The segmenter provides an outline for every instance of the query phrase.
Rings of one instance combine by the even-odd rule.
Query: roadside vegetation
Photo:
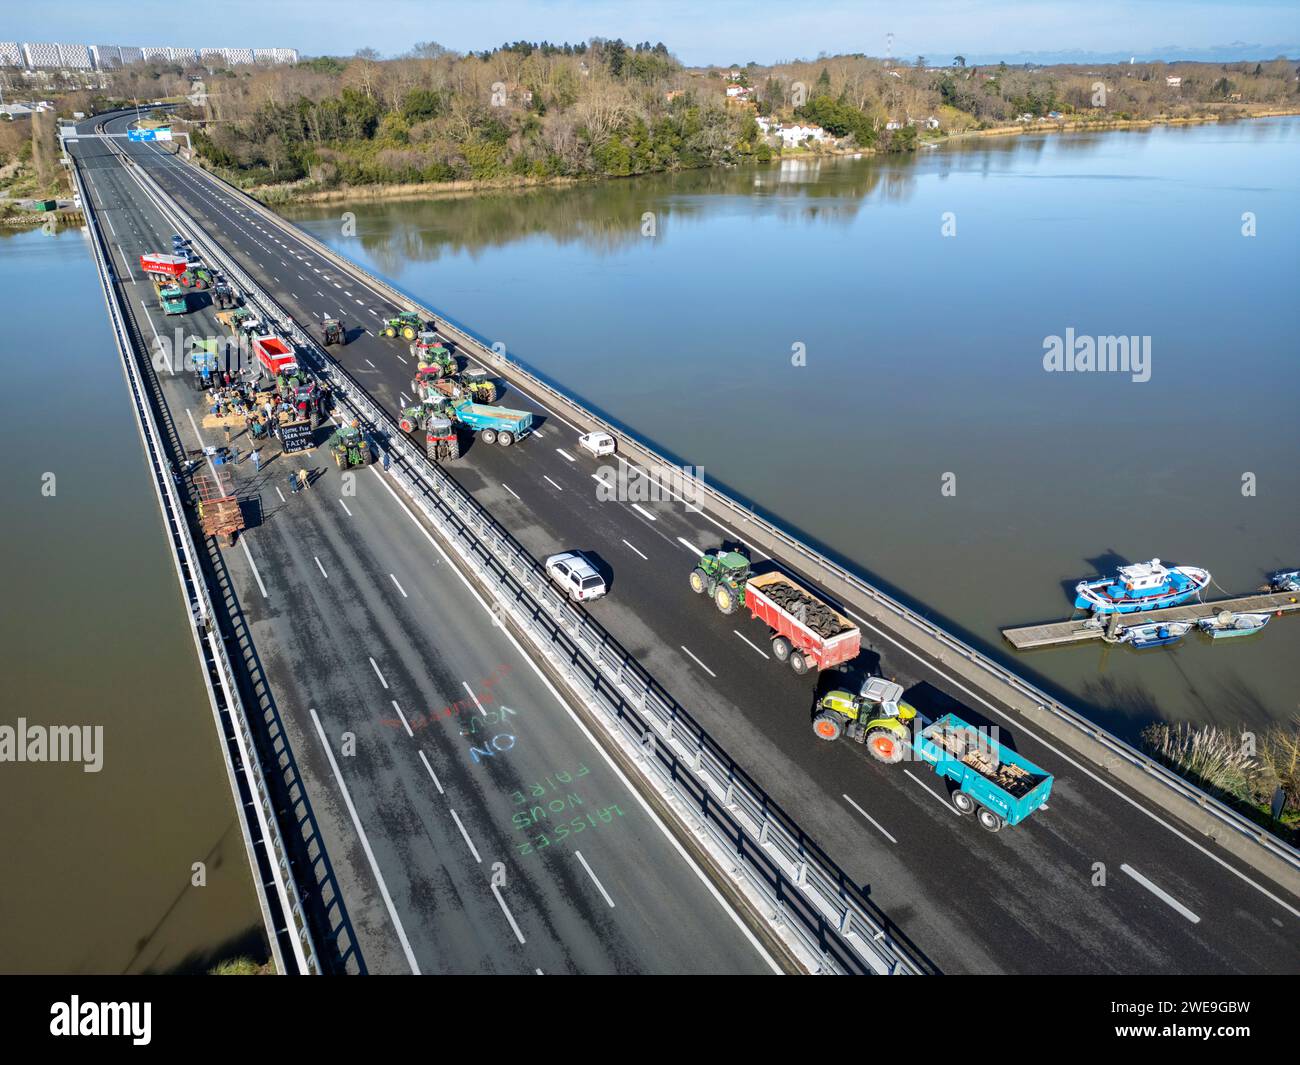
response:
[[[275,970],[271,962],[260,965],[248,957],[238,957],[220,962],[208,970],[208,975],[217,976],[242,976],[273,975]]]
[[[1187,723],[1172,725],[1161,723],[1149,725],[1142,733],[1143,747],[1159,761],[1201,787],[1253,817],[1260,824],[1290,842],[1300,842],[1300,717],[1288,726],[1275,726],[1260,736],[1244,730],[1228,731],[1209,726],[1195,727]],[[1272,819],[1272,801],[1280,789],[1285,802],[1278,821]]]
[[[68,195],[67,179],[60,164],[55,118],[53,112],[41,112],[28,119],[15,122],[0,121],[0,224],[30,220],[31,213],[21,202],[30,199],[54,198]]]
[[[109,74],[107,86],[54,95],[61,115],[156,99],[182,100],[177,124],[188,131],[203,162],[226,178],[273,201],[360,187],[518,185],[718,166],[813,152],[906,152],[944,136],[1039,129],[1062,130],[1167,121],[1201,121],[1300,110],[1300,78],[1292,60],[1221,64],[1184,63],[1035,68],[968,65],[962,55],[934,63],[921,56],[907,62],[848,55],[766,66],[753,63],[686,69],[662,43],[596,39],[578,45],[520,42],[460,55],[429,41],[388,60],[369,49],[344,57],[317,57],[294,65],[193,71],[162,63],[137,65]],[[0,142],[2,166],[30,187],[35,176],[22,166],[21,147]],[[817,127],[825,134],[792,142],[761,125]]]

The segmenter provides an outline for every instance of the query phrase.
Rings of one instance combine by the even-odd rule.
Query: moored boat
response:
[[[1200,619],[1197,624],[1201,631],[1208,634],[1215,639],[1249,635],[1259,631],[1270,621],[1270,616],[1267,612],[1257,613],[1234,613],[1225,610],[1213,617]]]
[[[1138,625],[1121,628],[1117,638],[1118,642],[1129,644],[1135,648],[1142,649],[1167,645],[1177,642],[1193,628],[1193,622],[1155,622]]]
[[[1273,591],[1282,592],[1295,592],[1300,591],[1300,570],[1292,570],[1275,572],[1270,578],[1270,586]]]
[[[1104,613],[1126,613],[1159,609],[1175,606],[1199,594],[1210,583],[1210,573],[1202,568],[1186,566],[1165,567],[1158,558],[1149,562],[1120,566],[1115,577],[1079,582],[1076,586],[1075,608]]]

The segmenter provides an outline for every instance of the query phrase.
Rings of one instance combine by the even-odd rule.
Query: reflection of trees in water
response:
[[[622,253],[642,239],[643,215],[651,211],[659,236],[672,224],[702,217],[723,207],[723,198],[746,198],[754,215],[774,216],[786,223],[849,224],[873,200],[899,204],[913,195],[917,174],[994,173],[1037,160],[1050,147],[1060,152],[1083,153],[1094,151],[1110,133],[1087,132],[962,139],[914,156],[785,158],[770,165],[722,167],[579,184],[488,192],[423,200],[362,202],[335,207],[299,208],[292,216],[302,219],[336,219],[346,208],[359,214],[358,240],[382,271],[397,273],[406,261],[435,261],[446,253],[474,255],[532,237],[544,237],[561,245],[578,244],[599,255]]]
[[[750,197],[754,214],[774,215],[785,222],[849,223],[872,196],[896,202],[909,196],[914,180],[913,165],[891,161],[887,166],[873,160],[798,159],[767,166],[710,169],[562,187],[551,187],[414,201],[364,202],[329,207],[303,207],[287,213],[298,220],[336,220],[346,209],[358,215],[358,240],[380,270],[399,273],[404,261],[435,261],[445,254],[476,254],[532,237],[544,237],[562,245],[577,243],[600,255],[622,252],[642,239],[643,216],[651,211],[659,236],[674,222],[688,221],[718,209],[721,197]]]

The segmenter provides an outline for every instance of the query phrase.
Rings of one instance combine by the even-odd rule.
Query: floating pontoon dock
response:
[[[1288,612],[1300,609],[1300,592],[1276,592],[1255,594],[1217,601],[1193,603],[1170,608],[1124,614],[1115,613],[1100,616],[1082,616],[1074,620],[1003,629],[1003,635],[1018,651],[1066,645],[1103,638],[1113,627],[1141,623],[1177,621],[1195,621],[1216,616],[1224,610],[1234,613],[1257,612]]]

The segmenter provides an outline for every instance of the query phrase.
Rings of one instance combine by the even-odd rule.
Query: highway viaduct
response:
[[[613,573],[611,595],[585,609],[717,742],[859,892],[918,972],[1294,972],[1299,961],[1295,853],[1270,845],[1109,738],[926,629],[766,524],[722,503],[600,501],[594,490],[595,464],[574,450],[575,433],[598,422],[578,404],[437,315],[441,333],[508,383],[503,403],[533,411],[541,431],[509,450],[477,443],[443,471],[535,557],[574,547],[599,555]],[[361,504],[341,497],[331,469],[302,497],[285,497],[288,456],[249,481],[263,518],[224,559],[226,583],[261,669],[261,698],[271,697],[302,771],[340,900],[327,924],[348,944],[338,963],[355,971],[758,971],[792,967],[776,942],[669,826],[673,812],[638,797],[643,791],[564,708],[572,700],[491,618],[491,609],[381,470],[357,478]],[[795,675],[765,655],[762,625],[708,610],[686,587],[693,554],[737,543],[836,597],[864,628],[863,668],[897,677],[925,714],[955,709],[966,719],[999,727],[1002,739],[1056,776],[1051,806],[1020,827],[989,836],[955,813],[933,775],[919,768],[877,766],[856,745],[820,743],[808,727],[818,680]],[[343,317],[351,340],[329,352],[372,403],[392,415],[407,403],[414,366],[404,345],[376,335],[379,320],[424,302],[370,276],[212,176],[152,145],[82,138],[70,147],[115,260],[115,284],[147,337],[156,315],[137,266],[140,252],[165,250],[177,216],[163,216],[140,175],[306,331],[326,315]],[[618,806],[619,815],[566,845],[522,854],[510,796],[579,767],[584,808]],[[401,719],[483,695],[498,717],[507,706],[519,741],[506,758],[474,761],[455,715],[416,731]],[[203,442],[188,383],[160,374],[163,395],[185,447]],[[122,133],[134,118],[124,113],[82,125]],[[360,739],[354,760],[337,756],[344,731]],[[507,888],[492,888],[490,870],[493,860],[507,864]],[[198,311],[189,330],[217,332],[209,312]],[[633,462],[644,454],[631,436],[619,434]]]

